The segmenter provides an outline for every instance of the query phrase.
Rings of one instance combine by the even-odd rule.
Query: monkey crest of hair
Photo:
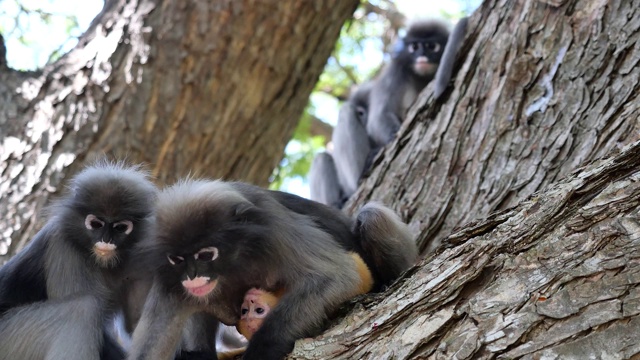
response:
[[[71,180],[68,194],[54,203],[48,210],[52,218],[60,219],[60,231],[80,249],[88,252],[100,267],[113,268],[121,262],[126,249],[132,249],[134,245],[132,239],[139,239],[139,234],[146,230],[146,219],[152,214],[157,193],[156,187],[149,179],[148,174],[142,171],[139,165],[131,166],[121,161],[115,162],[101,160],[84,169]]]

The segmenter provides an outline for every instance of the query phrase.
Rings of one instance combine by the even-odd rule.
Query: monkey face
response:
[[[149,219],[154,209],[157,192],[155,186],[145,178],[143,173],[136,172],[136,168],[126,168],[120,163],[90,168],[75,178],[72,185],[73,193],[68,199],[60,204],[59,218],[65,233],[64,238],[90,255],[99,267],[114,268],[128,257],[128,252],[141,238],[148,228]]]
[[[274,294],[255,288],[253,288],[247,292],[241,307],[241,317],[237,325],[238,331],[249,340],[250,340],[252,336],[260,327],[271,310],[277,303],[278,299]]]
[[[429,76],[435,74],[444,48],[444,45],[434,40],[413,41],[407,44],[407,50],[409,54],[411,54],[413,61],[412,68],[414,73],[419,76]]]
[[[89,238],[92,239],[92,253],[98,264],[104,267],[112,267],[118,263],[118,246],[124,244],[127,240],[128,236],[133,232],[134,224],[131,220],[124,219],[120,220],[112,220],[104,217],[100,217],[90,214],[85,217],[84,225],[89,234]]]
[[[219,253],[218,247],[210,246],[201,249],[193,254],[183,256],[171,254],[166,255],[168,262],[175,268],[177,272],[182,274],[182,279],[181,284],[188,295],[198,298],[203,298],[210,294],[216,287],[218,274],[216,274],[214,262],[218,259]]]

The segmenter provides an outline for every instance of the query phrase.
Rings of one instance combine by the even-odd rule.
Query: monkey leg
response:
[[[311,165],[309,172],[310,193],[311,199],[333,207],[340,208],[343,201],[343,192],[339,183],[337,171],[333,157],[329,153],[323,152],[316,155]]]
[[[0,360],[22,359],[43,360],[73,359],[82,360],[100,360],[100,356],[103,338],[103,319],[102,306],[99,300],[91,295],[40,302],[12,309],[0,317]]]
[[[393,282],[405,271],[416,263],[418,255],[418,250],[413,236],[408,228],[393,211],[377,203],[368,203],[357,214],[355,233],[359,234],[363,251],[373,263],[373,271],[381,287],[388,286]]]

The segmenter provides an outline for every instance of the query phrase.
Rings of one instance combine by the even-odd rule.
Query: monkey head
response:
[[[165,255],[159,270],[164,274],[161,278],[169,292],[186,294],[189,298],[198,302],[206,302],[217,294],[216,290],[221,278],[230,281],[244,274],[236,270],[238,262],[254,264],[254,258],[259,257],[261,240],[268,232],[268,228],[253,220],[259,210],[251,203],[225,183],[213,181],[183,181],[162,191],[159,196],[156,217],[156,246],[160,247],[157,252]]]
[[[430,78],[434,76],[446,45],[449,33],[447,26],[443,23],[434,20],[415,22],[409,28],[406,35],[402,40],[400,49],[396,54],[396,58],[407,65],[416,76]]]
[[[246,294],[241,307],[241,316],[236,326],[238,332],[250,340],[254,333],[258,330],[273,307],[275,307],[278,302],[280,295],[255,288],[251,288]]]
[[[111,162],[101,161],[78,174],[71,182],[71,193],[58,204],[48,210],[60,220],[63,238],[70,241],[81,250],[89,253],[99,267],[112,268],[118,265],[127,255],[127,250],[132,248],[138,242],[149,225],[148,221],[153,213],[157,191],[154,185],[148,180],[147,175],[137,167],[128,167],[122,162]]]

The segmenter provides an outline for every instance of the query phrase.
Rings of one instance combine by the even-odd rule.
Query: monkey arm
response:
[[[327,318],[327,314],[331,312],[342,302],[348,299],[349,288],[354,288],[355,284],[345,287],[339,279],[320,276],[307,275],[297,286],[289,291],[267,317],[250,341],[244,356],[244,360],[279,360],[284,358],[292,349],[296,340],[317,334]]]
[[[27,247],[22,250],[5,264],[0,269],[0,316],[6,311],[14,307],[47,299],[44,265],[44,256],[46,249],[46,240],[48,234],[45,226],[36,236]]]
[[[393,140],[402,122],[401,115],[402,107],[407,87],[398,81],[392,81],[383,74],[382,78],[378,79],[371,91],[370,97],[369,112],[368,120],[366,126],[367,132],[376,146],[384,146]]]
[[[333,207],[340,208],[343,201],[343,192],[338,179],[337,171],[334,160],[331,154],[323,152],[316,155],[312,163],[309,171],[310,197],[313,200]]]
[[[296,283],[288,285],[285,293],[280,300],[267,316],[261,326],[252,336],[244,356],[245,360],[263,359],[268,360],[282,359],[291,351],[297,339],[317,335],[320,331],[328,318],[328,314],[333,313],[341,303],[348,300],[360,291],[363,281],[359,272],[362,268],[353,262],[354,258],[347,252],[335,254],[335,259],[325,260],[325,264],[317,264],[318,268],[296,278]],[[332,270],[322,271],[325,267]]]
[[[468,17],[464,17],[459,20],[450,36],[449,37],[446,45],[435,76],[434,97],[437,99],[443,94],[451,79],[454,64],[461,44],[465,37],[468,23]]]
[[[132,345],[127,359],[132,360],[168,360],[173,359],[175,353],[178,348],[181,339],[182,331],[185,327],[191,312],[188,308],[172,297],[164,294],[158,282],[155,281],[150,291],[144,306],[142,316],[135,329],[133,334]]]
[[[341,108],[339,118],[333,133],[332,140],[334,147],[334,160],[339,182],[347,198],[351,196],[356,190],[367,159],[371,150],[369,138],[367,134],[367,130],[363,124],[359,122],[354,112],[352,104],[347,103]]]

